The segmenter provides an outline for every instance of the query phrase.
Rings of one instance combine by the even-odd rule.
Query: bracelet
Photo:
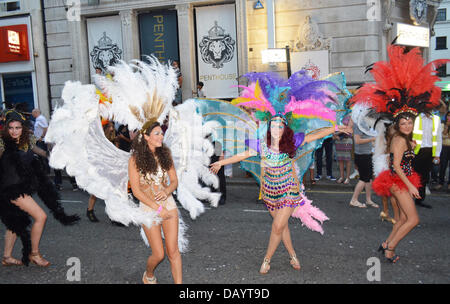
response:
[[[160,213],[162,210],[162,205],[160,205],[156,212],[157,214],[161,214]]]

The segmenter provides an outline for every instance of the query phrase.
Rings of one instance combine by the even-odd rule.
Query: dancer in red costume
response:
[[[395,132],[388,140],[386,150],[389,154],[389,169],[380,173],[373,183],[372,188],[379,196],[392,196],[393,203],[399,207],[400,217],[386,241],[381,244],[379,249],[391,263],[396,263],[400,258],[395,254],[395,250],[400,241],[419,223],[419,219],[413,198],[419,198],[420,177],[412,168],[412,161],[414,157],[414,148],[415,144],[412,139],[415,117],[422,112],[428,112],[438,105],[442,90],[434,84],[440,79],[436,76],[436,69],[450,60],[436,60],[424,66],[424,61],[420,54],[420,48],[415,48],[406,53],[403,47],[391,45],[388,49],[389,62],[378,62],[374,64],[371,71],[376,83],[366,83],[352,99],[357,103],[368,103],[370,107],[374,109],[374,116],[390,118],[394,125]]]

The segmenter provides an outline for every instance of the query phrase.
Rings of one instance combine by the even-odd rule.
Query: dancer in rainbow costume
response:
[[[253,73],[243,76],[249,79],[251,85],[244,87],[240,97],[232,101],[233,105],[225,106],[223,110],[228,110],[224,117],[241,117],[241,122],[245,121],[243,110],[234,105],[254,110],[247,118],[254,118],[255,125],[249,121],[246,135],[235,138],[235,142],[245,142],[245,150],[231,157],[211,164],[211,170],[216,173],[222,166],[242,161],[242,167],[255,175],[260,183],[260,195],[273,218],[272,229],[266,255],[260,269],[260,274],[266,274],[270,268],[270,260],[282,240],[290,256],[290,265],[298,271],[301,267],[292,244],[287,220],[292,216],[300,219],[309,229],[323,233],[321,225],[328,217],[320,210],[312,205],[303,192],[302,177],[312,161],[313,153],[321,144],[324,139],[337,131],[351,133],[350,127],[336,125],[345,112],[345,102],[351,95],[345,88],[345,80],[342,73],[332,75],[326,80],[315,80],[308,76],[305,71],[299,71],[286,80],[272,73]],[[199,108],[204,117],[224,114],[211,109],[214,105],[205,105]],[[258,126],[255,133],[249,131],[254,127]],[[221,139],[226,143],[226,138]]]

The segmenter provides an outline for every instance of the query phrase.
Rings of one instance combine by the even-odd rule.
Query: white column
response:
[[[89,55],[88,48],[87,29],[86,20],[83,16],[80,21],[68,21],[68,26],[71,38],[73,64],[72,66],[73,80],[81,82],[85,84],[90,83]]]
[[[247,31],[246,6],[246,1],[236,1],[236,16],[237,42],[238,64],[238,70],[239,76],[248,73],[248,54]]]
[[[192,92],[196,86],[195,57],[195,41],[194,30],[193,9],[190,4],[180,4],[176,5],[178,20],[178,31],[180,63],[181,72],[183,77],[182,92],[182,99],[185,100],[192,97]]]
[[[139,59],[139,35],[137,15],[133,10],[125,10],[119,12],[121,20],[122,32],[123,56],[122,60],[123,59],[126,63],[133,59]]]

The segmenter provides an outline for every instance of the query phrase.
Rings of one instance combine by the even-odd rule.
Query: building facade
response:
[[[41,1],[31,0],[22,0],[18,1],[8,0],[0,1],[0,100],[2,104],[2,108],[14,106],[20,104],[25,112],[30,112],[34,108],[40,108],[43,114],[49,118],[50,108],[47,62],[45,43],[43,11],[41,9]]]
[[[364,73],[365,67],[377,61],[386,59],[386,48],[401,32],[408,46],[420,45],[432,33],[440,1],[424,0],[321,0],[227,0],[223,1],[177,0],[43,0],[47,33],[50,93],[53,106],[59,101],[65,81],[74,79],[89,84],[94,71],[118,60],[145,59],[145,55],[153,54],[161,60],[178,60],[183,78],[182,89],[183,100],[192,97],[198,81],[204,82],[207,97],[218,98],[231,98],[236,96],[238,89],[228,89],[234,84],[244,81],[240,76],[250,71],[275,71],[283,75],[315,64],[311,60],[305,63],[305,54],[318,61],[323,73],[344,72],[350,87],[356,87],[371,78]],[[291,61],[288,69],[288,63],[262,63],[262,51],[269,48],[284,48],[289,46]],[[429,46],[423,46],[424,58],[430,59]],[[401,24],[408,26],[405,31]]]
[[[448,39],[450,38],[450,0],[444,0],[439,7],[436,19],[436,23],[434,28],[435,34],[430,43],[430,48],[431,60],[442,59],[450,59],[450,54],[449,43]],[[439,76],[441,80],[438,84],[442,89],[442,98],[448,105],[450,101],[450,63],[441,67],[439,71]]]

